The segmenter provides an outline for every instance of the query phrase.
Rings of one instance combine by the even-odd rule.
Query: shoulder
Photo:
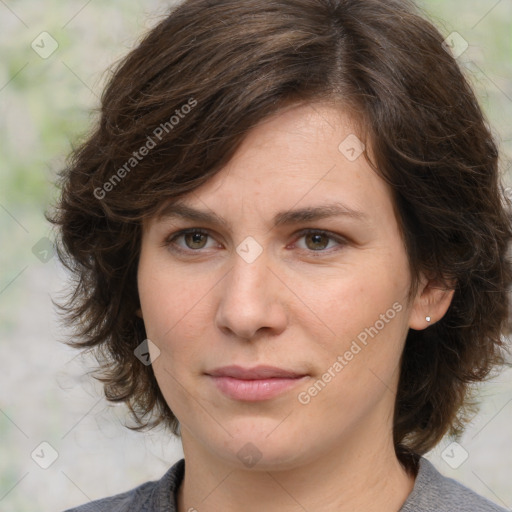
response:
[[[413,490],[399,512],[506,512],[506,509],[502,508],[471,490],[455,480],[444,476],[434,467],[432,463],[421,456],[419,463],[419,469]]]
[[[147,502],[155,488],[157,482],[147,482],[139,486],[123,493],[90,502],[74,508],[66,510],[65,512],[129,512],[142,509],[140,508]]]
[[[163,511],[170,512],[176,512],[175,493],[180,484],[183,477],[184,469],[184,459],[181,459],[172,466],[163,476],[160,480],[146,482],[132,489],[125,492],[101,499],[92,501],[72,509],[68,509],[64,512],[157,512]]]

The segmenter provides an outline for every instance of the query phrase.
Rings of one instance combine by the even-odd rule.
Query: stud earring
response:
[[[430,316],[426,316],[426,321],[429,322],[431,321],[431,317]]]

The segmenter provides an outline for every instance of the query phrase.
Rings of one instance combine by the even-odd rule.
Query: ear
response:
[[[409,327],[416,330],[423,330],[439,320],[444,316],[450,305],[455,291],[455,281],[449,282],[449,288],[446,288],[441,282],[427,278],[422,272],[417,292],[412,305],[409,320]],[[431,318],[430,322],[426,320],[427,316]]]
[[[143,318],[142,311],[139,307],[135,312],[136,316],[139,316],[137,317]]]

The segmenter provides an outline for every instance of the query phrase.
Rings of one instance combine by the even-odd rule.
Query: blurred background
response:
[[[52,302],[66,291],[66,275],[57,262],[51,241],[53,234],[43,214],[58,194],[54,181],[70,150],[89,130],[110,65],[131,49],[145,32],[160,20],[174,2],[157,0],[133,2],[77,0],[0,0],[0,417],[0,511],[5,512],[53,512],[129,489],[143,482],[159,478],[182,454],[180,442],[166,432],[135,433],[122,426],[127,414],[123,406],[111,406],[101,397],[101,387],[86,374],[95,363],[62,344],[65,336]],[[424,0],[420,3],[454,48],[475,89],[502,148],[502,170],[510,187],[512,175],[512,0]],[[442,473],[456,479],[504,507],[512,511],[512,371],[507,371],[480,388],[481,409],[457,444],[447,438],[427,456]]]

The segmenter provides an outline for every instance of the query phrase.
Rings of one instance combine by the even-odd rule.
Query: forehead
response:
[[[383,213],[383,202],[390,208],[391,195],[388,185],[375,173],[364,156],[362,137],[356,134],[357,126],[341,109],[328,104],[311,104],[290,107],[265,120],[250,131],[229,163],[205,183],[193,191],[161,206],[156,218],[174,216],[223,224],[223,215],[240,215],[241,211],[259,213],[271,219],[275,225],[336,215],[348,218],[369,221],[372,217]]]

